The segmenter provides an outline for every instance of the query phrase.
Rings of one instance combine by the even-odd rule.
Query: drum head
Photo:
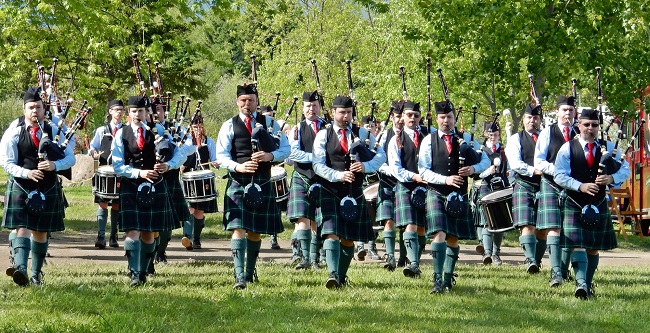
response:
[[[379,183],[376,183],[365,188],[363,191],[364,196],[366,201],[377,201]]]
[[[479,204],[484,203],[488,203],[497,202],[505,199],[509,197],[511,198],[513,193],[513,189],[514,188],[510,187],[505,189],[493,192],[486,195],[484,197],[479,200]]]
[[[109,165],[105,165],[98,167],[98,168],[96,172],[102,175],[113,176],[116,174],[113,167]]]
[[[205,179],[214,178],[215,176],[214,172],[211,170],[198,170],[196,171],[192,171],[183,173],[182,175],[182,179],[186,179],[190,180],[195,179]]]
[[[281,179],[287,176],[286,170],[282,167],[274,166],[272,166],[271,171],[272,179],[275,180]]]

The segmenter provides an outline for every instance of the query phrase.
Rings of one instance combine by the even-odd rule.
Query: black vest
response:
[[[186,169],[185,171],[192,171],[197,169],[197,165],[206,163],[210,161],[209,150],[207,144],[199,146],[196,152],[188,156],[186,162],[182,165],[184,165]],[[197,153],[199,157],[199,161],[197,163]],[[192,146],[196,147],[195,141]]]
[[[313,143],[315,139],[316,135],[313,130],[310,124],[302,120],[299,127],[300,139],[300,150],[304,151],[308,153],[313,153]],[[315,174],[313,170],[312,163],[296,163],[294,166],[295,170],[309,179],[313,178]],[[319,130],[323,129],[324,127],[322,122],[319,122]]]
[[[386,131],[384,135],[386,136],[386,139],[383,146],[384,152],[387,152],[388,150],[388,146],[390,141],[395,134],[394,128],[392,127]]]
[[[519,137],[520,143],[522,160],[530,166],[534,166],[535,142],[530,134],[524,130],[519,133]],[[516,173],[515,178],[525,181],[529,183],[537,185],[540,184],[541,179],[541,175],[526,176]]]
[[[432,163],[430,170],[444,176],[458,175],[459,165],[459,144],[458,139],[454,134],[452,137],[452,150],[450,154],[447,153],[446,142],[444,138],[440,138],[437,132],[435,132],[431,135],[432,159],[431,157]],[[445,196],[454,191],[463,194],[467,194],[467,185],[468,187],[467,177],[464,177],[464,182],[460,189],[444,184],[429,185],[434,189]]]
[[[231,152],[230,152],[232,160],[240,164],[249,161],[253,152],[252,150],[251,137],[251,133],[249,133],[244,123],[240,118],[239,114],[238,114],[231,119],[232,123],[233,135]],[[271,177],[271,162],[263,162],[258,164],[258,168],[254,175],[261,175],[267,178]],[[256,123],[261,123],[266,131],[267,128],[266,123],[266,117],[257,112],[255,119]],[[238,175],[250,180],[250,174],[230,173]],[[239,178],[235,179],[241,183]]]
[[[21,128],[17,149],[18,153],[17,160],[17,165],[26,169],[32,170],[36,170],[39,162],[38,155],[38,147],[36,146],[31,138],[31,134],[25,127],[24,117],[20,117],[17,125]],[[44,174],[44,179],[37,183],[30,179],[14,178],[16,182],[28,191],[34,190],[38,188],[42,190],[51,188],[57,182],[57,176],[55,171],[42,171]],[[43,132],[48,134],[53,141],[52,128],[46,121],[43,125]],[[41,140],[43,135],[41,134]]]
[[[122,138],[124,149],[124,164],[129,165],[137,169],[152,170],[156,163],[155,148],[155,136],[151,130],[146,131],[144,147],[142,151],[139,150],[135,134],[131,125],[127,125],[122,127]]]
[[[546,159],[549,163],[554,164],[557,154],[564,143],[564,136],[558,125],[555,124],[551,126],[549,138],[550,142],[549,143]],[[544,174],[545,178],[555,184],[553,176],[551,175]],[[570,130],[569,134],[570,138],[572,134],[576,131],[569,126]]]
[[[326,142],[326,165],[331,168],[338,171],[347,171],[351,165],[350,154],[345,154],[341,148],[337,133],[334,132],[334,126],[327,127]],[[365,175],[362,173],[355,173],[355,180],[352,184],[340,182],[331,182],[321,177],[318,177],[318,182],[335,194],[342,196],[349,194],[351,188],[361,189]],[[348,141],[348,147],[353,142],[355,137],[358,137],[359,131],[359,127],[352,125],[352,131],[351,140]]]
[[[400,156],[400,160],[403,168],[411,172],[419,173],[418,168],[419,153],[424,137],[428,134],[426,128],[422,127],[418,136],[419,140],[419,144],[416,148],[411,138],[408,137],[404,130],[401,131],[399,135],[399,139],[401,143]],[[409,181],[403,185],[412,190],[421,184]]]
[[[493,151],[491,146],[483,146],[482,151],[486,153],[486,154],[490,160],[490,165],[494,165],[494,161],[496,158],[500,158],[501,162],[495,173],[483,179],[489,183],[492,178],[499,176],[506,182],[506,187],[508,182],[506,173],[507,171],[507,159],[505,155],[504,146],[500,145],[496,152]]]
[[[589,169],[586,159],[584,148],[580,143],[578,139],[570,140],[570,165],[571,171],[570,176],[582,183],[594,183],[598,173],[598,165],[602,155],[596,141],[595,144],[595,156],[593,166]],[[599,192],[593,197],[586,193],[578,192],[571,190],[567,190],[567,194],[581,206],[586,205],[590,203],[597,204],[605,197],[605,186],[600,186]]]
[[[104,134],[102,137],[100,144],[100,151],[102,152],[99,157],[99,165],[106,165],[113,164],[108,159],[111,154],[111,150],[113,138],[114,138],[112,134],[111,124],[106,124],[104,127]]]

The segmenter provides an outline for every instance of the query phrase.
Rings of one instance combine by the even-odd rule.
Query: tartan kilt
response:
[[[469,205],[468,196],[464,194],[465,215],[458,218],[451,218],[445,211],[444,203],[447,197],[440,195],[429,187],[427,192],[426,207],[426,234],[428,238],[432,238],[437,232],[441,231],[454,236],[462,240],[476,239],[476,229],[473,222],[472,213]]]
[[[243,199],[245,185],[243,186],[229,175],[224,198],[224,217],[223,222],[224,226],[227,230],[244,229],[251,232],[263,234],[275,234],[282,233],[284,230],[281,220],[281,215],[276,202],[275,192],[271,178],[255,174],[253,181],[261,186],[264,203],[261,207],[254,209],[248,207],[244,204]]]
[[[376,213],[375,222],[382,222],[386,220],[395,220],[396,216],[395,198],[395,187],[396,185],[385,179],[389,176],[383,175],[382,174],[379,182]]]
[[[201,210],[205,213],[214,213],[219,212],[218,207],[217,200],[216,196],[215,198],[207,201],[199,202],[187,202],[187,206],[197,210]],[[189,217],[189,213],[188,211],[188,215]]]
[[[473,213],[474,221],[474,225],[478,227],[485,227],[487,223],[484,213],[479,204],[479,201],[486,195],[492,192],[489,186],[482,182],[482,185],[478,187],[473,186],[470,193],[471,203]]]
[[[581,212],[582,208],[575,204],[571,199],[567,198],[563,210],[563,220],[560,241],[560,246],[564,248],[582,248],[594,250],[609,250],[617,247],[617,241],[615,232],[612,223],[607,201],[605,200],[597,206],[599,211],[600,224],[596,226],[593,230],[588,230],[582,227],[580,220]]]
[[[182,186],[179,179],[179,173],[180,173],[178,169],[173,169],[163,174],[163,178],[166,183],[171,205],[173,209],[174,217],[177,221],[187,221],[190,216],[187,203],[183,193]],[[216,197],[215,199],[215,207],[216,205]]]
[[[120,231],[124,232],[131,230],[151,232],[169,231],[180,227],[179,220],[175,219],[175,214],[172,206],[170,202],[171,198],[169,194],[166,181],[160,180],[154,184],[155,190],[155,205],[149,208],[140,207],[136,200],[136,195],[138,186],[147,180],[141,179],[131,179],[122,177],[120,188]]]
[[[299,218],[306,218],[314,222],[316,218],[316,207],[312,205],[307,196],[310,186],[315,183],[314,181],[309,179],[305,176],[296,171],[293,171],[291,180],[290,191],[288,199],[287,210],[286,214],[291,223],[297,223]]]
[[[557,228],[558,229],[562,227],[562,214],[559,205],[558,200],[561,189],[556,189],[543,176],[542,178],[540,188],[540,196],[538,202],[538,211],[536,221],[536,229],[540,230]]]
[[[61,231],[65,229],[63,220],[64,214],[63,192],[60,184],[57,180],[54,185],[49,189],[41,192],[45,195],[46,201],[46,206],[44,211],[37,217],[27,213],[25,201],[29,195],[19,186],[11,176],[7,182],[5,196],[5,205],[2,226],[9,229],[24,228],[38,232],[50,232]]]
[[[405,227],[409,224],[414,224],[420,227],[426,227],[425,210],[416,209],[416,208],[412,206],[410,199],[412,191],[410,190],[400,182],[398,182],[395,194],[395,204],[396,208],[395,215],[395,227]]]
[[[517,229],[526,226],[536,226],[537,208],[537,204],[536,195],[539,191],[539,185],[533,184],[521,180],[515,179],[513,186],[512,208],[513,212],[513,224]]]
[[[324,188],[321,191],[320,201],[321,205],[317,219],[318,226],[321,228],[320,233],[323,239],[329,234],[333,234],[345,239],[354,241],[367,242],[375,239],[375,234],[372,228],[372,225],[367,207],[367,203],[363,194],[361,188],[354,188],[351,196],[354,197],[360,210],[360,217],[358,221],[346,223],[339,215],[340,205],[342,198],[340,198]]]

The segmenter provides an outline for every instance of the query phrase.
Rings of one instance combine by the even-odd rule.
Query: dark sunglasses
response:
[[[581,125],[585,127],[592,127],[594,128],[599,127],[599,123],[582,123]]]

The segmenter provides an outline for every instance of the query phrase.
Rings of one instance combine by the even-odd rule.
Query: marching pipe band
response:
[[[109,247],[118,247],[118,229],[127,235],[124,243],[132,286],[139,286],[156,273],[153,264],[167,263],[166,249],[173,229],[183,228],[182,244],[187,250],[200,249],[206,213],[218,213],[216,175],[209,167],[225,168],[228,182],[224,195],[223,228],[232,231],[231,247],[234,264],[234,289],[242,289],[259,281],[257,267],[262,234],[276,235],[283,232],[279,204],[285,201],[288,220],[294,224],[292,261],[296,270],[327,269],[326,288],[341,288],[349,284],[348,270],[355,253],[358,261],[366,257],[363,242],[373,241],[380,230],[387,248],[383,267],[392,272],[399,267],[407,278],[423,275],[420,258],[430,239],[433,258],[432,294],[451,291],[456,282],[455,266],[459,258],[459,239],[478,239],[483,264],[501,264],[499,253],[503,232],[519,229],[527,273],[540,273],[541,259],[548,248],[550,263],[550,287],[557,287],[570,279],[569,262],[575,270],[576,298],[593,297],[593,275],[598,263],[598,251],[617,247],[611,224],[603,222],[609,216],[603,193],[607,186],[619,186],[629,175],[629,166],[617,149],[623,134],[620,130],[615,144],[608,141],[602,124],[604,99],[600,82],[600,68],[596,68],[599,109],[583,109],[576,126],[576,79],[572,80],[572,96],[559,96],[555,122],[541,129],[542,110],[532,73],[529,77],[531,101],[522,115],[523,129],[507,137],[507,145],[502,145],[497,112],[484,130],[485,142],[481,145],[475,139],[477,106],[473,107],[470,134],[456,129],[460,110],[456,112],[441,68],[437,69],[444,101],[431,103],[430,58],[426,58],[427,114],[407,94],[405,66],[400,66],[402,100],[394,101],[379,131],[374,129],[378,107],[373,100],[369,116],[361,116],[365,128],[355,124],[359,104],[355,98],[350,59],[345,61],[348,95],[336,95],[328,113],[315,59],[310,60],[317,90],[302,93],[302,119],[287,133],[283,130],[297,102],[296,96],[282,121],[274,120],[281,94],[276,92],[274,107],[260,108],[256,55],[251,55],[252,83],[237,86],[238,114],[221,125],[216,141],[206,135],[200,100],[184,128],[191,99],[181,94],[172,117],[172,92],[164,93],[159,63],[146,59],[148,78],[143,78],[137,53],[132,53],[137,91],[125,105],[120,99],[108,102],[105,123],[96,129],[88,154],[100,162],[93,180],[93,193],[98,204],[96,248],[105,248],[109,204],[111,208]],[[74,131],[82,128],[91,109],[85,101],[79,108],[67,95],[63,104],[56,97],[55,72],[58,59],[54,58],[49,81],[40,62],[36,62],[39,89],[30,88],[25,95],[24,116],[14,121],[2,139],[2,165],[9,174],[7,217],[2,225],[16,230],[10,241],[13,265],[6,271],[18,285],[42,284],[42,260],[47,250],[47,232],[63,230],[63,192],[55,175],[73,166]],[[289,180],[281,166],[287,160],[295,165]],[[64,123],[69,110],[78,111],[68,130]],[[59,110],[48,122],[47,110],[53,105]],[[26,272],[30,250],[33,258],[31,275]],[[584,234],[596,232],[597,244]],[[131,122],[121,123],[126,108]],[[399,259],[395,250],[399,232]],[[362,242],[355,252],[354,241]]]

